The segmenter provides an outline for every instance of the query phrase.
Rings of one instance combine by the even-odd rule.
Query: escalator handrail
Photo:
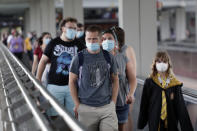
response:
[[[29,78],[44,97],[52,106],[56,111],[63,119],[70,128],[71,129],[77,131],[84,131],[84,129],[79,122],[74,119],[65,109],[64,107],[57,102],[54,98],[45,88],[45,87],[42,86],[41,82],[37,80],[25,66],[10,52],[6,46],[1,43],[0,42],[0,46],[3,50],[4,51],[13,59],[14,59],[14,60],[22,69]]]
[[[8,65],[9,69],[10,69],[17,84],[25,100],[37,122],[41,129],[41,130],[46,131],[52,131],[48,126],[46,123],[46,119],[45,121],[41,114],[41,112],[38,112],[40,111],[36,108],[35,107],[32,100],[28,94],[27,90],[25,89],[24,85],[21,81],[13,67],[3,51],[2,50],[1,48],[0,50],[1,50],[5,60]]]

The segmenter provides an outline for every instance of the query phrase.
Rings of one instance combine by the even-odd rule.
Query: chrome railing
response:
[[[44,121],[42,116],[41,118],[40,115],[41,117],[41,113],[35,106],[35,102],[34,104],[30,97],[27,90],[25,88],[23,84],[19,78],[16,72],[10,62],[7,58],[3,50],[1,50],[6,62],[12,73],[18,86],[19,87],[21,92],[22,92],[24,98],[29,107],[32,112],[32,113],[39,124],[38,124],[43,131],[51,131],[51,130]]]
[[[51,130],[45,123],[40,116],[40,113],[37,108],[36,109],[34,103],[32,102],[26,90],[23,85],[23,84],[18,77],[10,62],[9,57],[17,64],[18,64],[28,77],[34,85],[40,92],[42,95],[50,104],[56,111],[59,115],[64,120],[66,124],[71,130],[76,131],[83,131],[84,129],[77,120],[70,115],[63,106],[58,103],[54,98],[42,85],[31,73],[8,49],[4,45],[0,43],[0,49],[8,65],[11,70],[18,85],[29,107],[32,112],[32,113],[39,124],[38,124],[43,131],[49,131]]]
[[[6,105],[8,112],[8,116],[11,123],[11,125],[12,131],[16,131],[16,126],[14,122],[13,114],[10,107],[11,105],[9,100],[8,99],[8,94],[7,93],[4,85],[4,81],[2,80],[1,84],[2,84],[3,91],[5,96]],[[2,73],[0,69],[0,76],[2,79]]]

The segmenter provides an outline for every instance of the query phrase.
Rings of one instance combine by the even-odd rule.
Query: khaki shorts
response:
[[[99,107],[92,107],[84,104],[80,104],[78,110],[78,118],[81,124],[85,126],[88,131],[118,131],[118,122],[116,113],[115,109],[115,105],[114,102],[110,102],[112,103]]]

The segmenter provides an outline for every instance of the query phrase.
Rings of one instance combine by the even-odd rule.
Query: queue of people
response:
[[[12,34],[12,38],[9,38],[8,47],[19,59],[21,59],[23,51],[28,52],[29,57],[33,54],[32,60],[33,64],[32,69],[32,73],[47,89],[66,110],[71,114],[89,131],[120,131],[133,130],[131,115],[133,105],[135,101],[135,92],[137,84],[136,75],[136,58],[134,49],[125,42],[125,34],[124,29],[115,26],[104,31],[100,26],[94,25],[88,26],[84,31],[84,26],[74,18],[70,17],[61,21],[60,27],[61,35],[53,39],[52,38],[49,32],[45,32],[34,42],[35,46],[32,47],[31,40],[32,37],[29,33],[24,43],[21,36],[19,35],[13,30]],[[169,55],[163,51],[158,51],[152,65],[152,72],[145,82],[142,95],[137,128],[142,129],[148,124],[150,131],[178,131],[178,121],[180,124],[182,131],[194,131],[183,99],[182,90],[182,83],[178,81],[173,73]],[[56,119],[58,114],[52,108],[44,112],[46,112],[50,119]]]

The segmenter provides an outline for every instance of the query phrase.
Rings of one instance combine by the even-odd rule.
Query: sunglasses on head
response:
[[[115,31],[120,27],[114,26],[110,28],[111,31]]]

